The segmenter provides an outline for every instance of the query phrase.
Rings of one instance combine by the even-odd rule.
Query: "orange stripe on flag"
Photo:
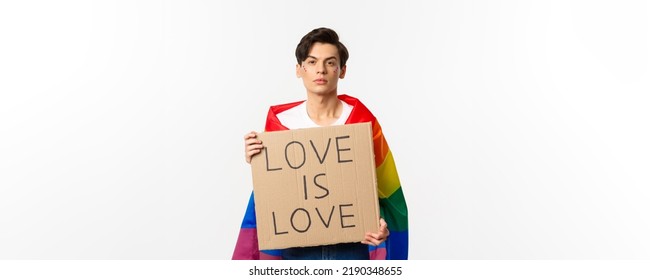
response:
[[[389,152],[389,148],[387,143],[383,135],[381,127],[377,121],[375,121],[373,127],[373,139],[375,158],[376,167],[379,167],[384,161],[388,152]]]

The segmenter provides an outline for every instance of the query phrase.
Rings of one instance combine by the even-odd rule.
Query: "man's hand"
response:
[[[380,220],[380,227],[378,232],[376,233],[367,232],[365,236],[365,238],[361,243],[369,245],[379,246],[382,242],[384,242],[389,235],[390,233],[387,227],[386,221],[382,217]]]
[[[244,136],[245,144],[245,154],[246,162],[250,164],[253,156],[261,152],[261,149],[265,146],[263,146],[261,141],[257,139],[257,134],[254,130]]]

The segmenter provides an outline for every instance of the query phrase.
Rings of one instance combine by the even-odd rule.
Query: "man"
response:
[[[392,155],[385,140],[380,125],[372,114],[358,99],[345,95],[338,95],[337,88],[338,80],[345,77],[347,60],[349,55],[347,49],[340,41],[336,32],[327,28],[319,28],[311,31],[302,38],[296,49],[296,76],[302,79],[307,95],[307,100],[274,106],[269,109],[265,131],[272,131],[367,122],[372,122],[375,161],[377,172],[379,201],[381,218],[379,222],[381,228],[376,232],[367,232],[362,243],[347,243],[309,247],[290,248],[281,250],[259,250],[257,246],[256,224],[253,194],[251,196],[232,259],[406,259],[408,251],[408,228],[407,209]],[[257,138],[256,132],[252,131],[244,136],[246,161],[250,163],[252,157],[260,153],[264,145]]]

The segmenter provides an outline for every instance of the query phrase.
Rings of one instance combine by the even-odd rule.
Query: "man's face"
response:
[[[296,66],[296,73],[297,77],[302,78],[304,86],[308,92],[320,95],[336,94],[338,80],[344,78],[345,74],[345,65],[342,69],[340,66],[340,58],[336,46],[325,43],[315,43],[312,47],[306,60]]]

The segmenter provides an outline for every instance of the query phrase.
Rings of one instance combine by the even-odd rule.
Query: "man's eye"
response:
[[[333,62],[328,62],[328,65],[333,66],[336,64]]]
[[[311,64],[315,64],[315,61],[309,61],[306,63]]]

